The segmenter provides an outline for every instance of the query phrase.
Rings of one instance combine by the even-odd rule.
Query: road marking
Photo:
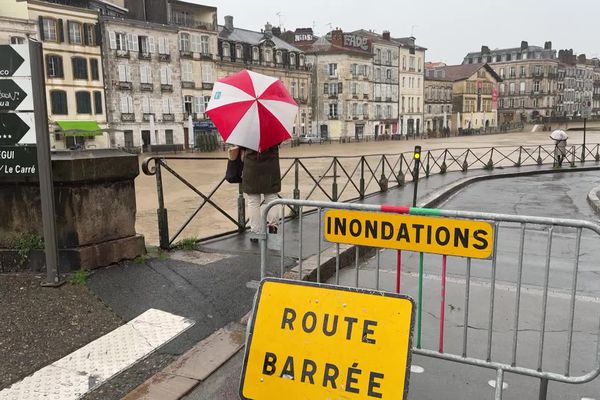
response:
[[[522,284],[521,291],[532,295],[543,296],[543,289],[544,288]],[[555,289],[549,288],[548,292],[548,296],[560,299],[571,299],[570,293]],[[576,300],[584,302],[600,304],[600,298],[591,296],[581,295],[576,295]],[[505,284],[496,282],[496,289],[498,289],[510,292],[516,292],[517,286],[514,284]],[[471,278],[470,285],[485,288],[490,288],[490,283],[488,282],[478,280],[475,278]],[[447,277],[446,282],[462,285],[466,285],[466,279],[463,278]],[[424,274],[423,278],[427,280],[440,281],[441,279],[440,275],[428,274]],[[408,276],[417,279],[419,275],[417,272],[403,272],[402,275]],[[393,271],[380,269],[380,273],[396,275],[396,271]]]
[[[131,321],[57,361],[39,370],[30,376],[0,392],[0,400],[35,400],[42,399],[65,400],[75,400],[147,356],[192,326],[194,321],[159,310],[151,308]]]

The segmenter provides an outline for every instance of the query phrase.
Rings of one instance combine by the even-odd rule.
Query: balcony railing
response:
[[[145,122],[149,122],[151,118],[152,117],[156,116],[155,115],[154,113],[144,113],[143,116],[143,121]]]
[[[171,55],[169,54],[159,54],[159,62],[170,62],[171,60]]]
[[[140,90],[144,92],[152,92],[153,90],[153,84],[151,83],[141,83],[140,86]]]
[[[132,90],[132,82],[123,81],[119,81],[118,84],[118,89],[123,90]]]
[[[180,56],[181,58],[192,59],[193,57],[193,52],[188,50],[180,50]]]
[[[184,17],[180,16],[175,13],[172,14],[170,22],[175,25],[192,28],[198,29],[209,30],[213,31],[216,30],[214,24],[210,22],[197,19],[186,16]]]
[[[175,118],[174,114],[170,113],[163,113],[162,116],[163,121],[168,122],[172,122],[176,119]]]
[[[173,85],[171,84],[161,84],[161,92],[173,92]]]
[[[191,81],[182,81],[182,88],[187,89],[194,89],[196,87],[195,82]]]
[[[135,114],[133,113],[121,113],[121,121],[124,122],[135,122]]]
[[[116,50],[115,53],[116,57],[119,58],[125,58],[129,59],[130,57],[130,52],[127,50]]]
[[[139,52],[138,55],[138,59],[141,60],[151,60],[151,53],[147,53]]]
[[[339,118],[339,116],[337,115],[328,115],[328,118],[331,120],[338,120]]]
[[[202,82],[202,89],[205,90],[212,90],[214,85],[214,83],[208,82]]]

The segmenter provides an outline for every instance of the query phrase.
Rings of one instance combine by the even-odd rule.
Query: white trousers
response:
[[[279,198],[276,194],[250,194],[244,193],[247,204],[250,229],[252,233],[262,233],[261,204],[263,200],[265,205]],[[280,216],[280,206],[276,206],[270,210],[267,216],[267,223],[278,223]],[[261,198],[264,197],[264,200]]]

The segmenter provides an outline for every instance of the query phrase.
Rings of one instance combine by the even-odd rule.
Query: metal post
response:
[[[547,399],[548,385],[548,379],[541,378],[543,379],[540,380],[539,399],[540,400],[545,400]]]
[[[359,195],[360,199],[364,199],[365,193],[365,188],[364,169],[365,160],[364,156],[362,156],[360,161],[361,165],[360,172],[361,173],[360,178],[360,182],[359,187],[360,191]]]
[[[293,198],[297,200],[301,199],[300,198],[299,181],[299,161],[300,160],[296,159],[294,161],[295,177],[293,194]],[[294,206],[294,214],[297,216],[299,212],[299,208],[298,206]]]
[[[162,184],[161,161],[160,159],[156,159],[156,179],[158,199],[158,204],[159,208],[157,210],[159,233],[159,247],[166,250],[170,248],[169,240],[168,217],[168,212],[164,205],[164,196]]]
[[[242,233],[243,232],[244,232],[246,227],[245,204],[245,200],[243,192],[241,183],[240,182],[238,189],[239,193],[238,198],[238,232]]]
[[[335,156],[333,159],[333,173],[332,194],[332,198],[333,202],[337,202],[338,200],[338,195],[337,174],[337,159]]]
[[[47,273],[46,280],[42,285],[54,287],[62,284],[60,277],[55,215],[55,203],[49,137],[45,82],[43,69],[44,61],[41,43],[29,40],[29,50],[31,65],[32,92],[37,140],[37,154],[41,204],[46,266]]]
[[[583,137],[583,141],[582,152],[581,161],[582,163],[585,162],[586,144],[586,140],[587,122],[587,118],[584,118]]]

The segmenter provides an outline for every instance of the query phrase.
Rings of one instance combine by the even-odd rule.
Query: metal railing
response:
[[[576,313],[576,306],[582,307],[580,273],[588,270],[595,259],[593,254],[586,257],[586,265],[580,261],[587,251],[599,248],[600,225],[587,221],[461,211],[406,208],[396,213],[491,222],[494,228],[493,251],[491,259],[483,260],[398,251],[395,291],[400,294],[400,279],[402,266],[411,262],[406,253],[418,254],[419,267],[417,301],[417,322],[413,353],[428,357],[495,370],[494,400],[502,400],[506,372],[540,379],[539,400],[546,400],[549,381],[573,384],[589,383],[600,374],[600,327],[597,320],[598,310]],[[301,216],[305,207],[315,211],[312,215],[317,227],[303,235],[304,218],[292,223],[282,220],[279,225],[279,266],[275,268],[269,263],[269,243],[274,237],[263,230],[261,236],[261,278],[278,275],[283,278],[311,280],[339,285],[385,290],[381,285],[391,286],[388,279],[379,278],[387,271],[382,268],[382,251],[378,249],[370,262],[372,267],[369,271],[362,262],[359,253],[366,249],[355,246],[346,250],[355,254],[348,268],[355,267],[342,277],[342,256],[339,244],[335,244],[335,269],[330,277],[321,274],[321,251],[328,244],[324,240],[324,211],[333,209],[375,212],[379,213],[402,207],[280,199],[266,205],[262,212],[263,227],[272,208],[297,208]],[[455,286],[464,285],[462,318],[454,318],[453,322],[460,321],[449,334],[446,326],[447,266],[452,258],[453,267],[464,267],[464,279],[454,279]],[[424,289],[424,256],[441,258],[441,270],[428,265],[433,274],[439,274],[440,292]],[[584,347],[589,363],[583,366],[580,357],[573,358],[574,335],[577,331],[581,342],[581,322],[576,315],[586,321],[584,325],[593,337]],[[309,267],[303,266],[307,247],[317,248],[316,261]],[[558,290],[550,282],[566,286],[558,297],[563,304],[559,308],[554,298],[550,308],[548,299]],[[422,320],[424,307],[440,298],[439,309],[429,307],[430,323]],[[285,264],[293,247],[297,265],[292,269]],[[543,265],[541,279],[526,272]],[[435,348],[427,348],[422,332],[432,339]],[[566,341],[557,340],[557,330],[566,332]],[[551,317],[567,323],[558,327]],[[460,299],[460,291],[455,291],[454,304]],[[500,298],[500,289],[509,293]],[[514,296],[514,306],[506,303]],[[455,344],[444,347],[445,341]],[[522,344],[525,335],[528,346]],[[293,239],[286,242],[286,234]],[[317,269],[310,273],[305,268]],[[417,286],[410,285],[406,292]]]
[[[225,173],[227,158],[221,157],[152,156],[144,160],[142,167],[144,174],[155,177],[158,197],[158,228],[160,247],[166,249],[171,247],[183,233],[204,240],[246,230],[245,203],[240,187],[227,184],[223,176],[210,184],[196,177],[187,177],[176,171],[183,166],[195,165],[194,171],[217,169]],[[358,156],[342,156],[284,157],[280,158],[282,190],[279,196],[296,199],[337,201],[357,201],[374,194],[385,192],[394,187],[402,187],[412,179],[414,165],[413,152],[378,154]],[[489,170],[500,167],[540,166],[554,164],[555,145],[550,145],[438,149],[423,151],[420,172],[424,179],[432,175],[458,171],[466,172],[475,169]],[[182,208],[177,198],[167,203],[164,187],[165,172],[198,196],[199,204],[189,209],[189,214],[182,215]],[[600,144],[588,144],[584,147],[578,144],[570,147],[563,167],[586,161],[600,162]],[[228,228],[213,229],[214,221],[203,222],[202,229],[192,227],[192,223],[208,205],[222,218],[219,222],[227,221]],[[170,224],[168,210],[174,210],[178,213],[176,232],[171,236],[169,229]],[[292,208],[288,215],[297,216],[297,210]]]

